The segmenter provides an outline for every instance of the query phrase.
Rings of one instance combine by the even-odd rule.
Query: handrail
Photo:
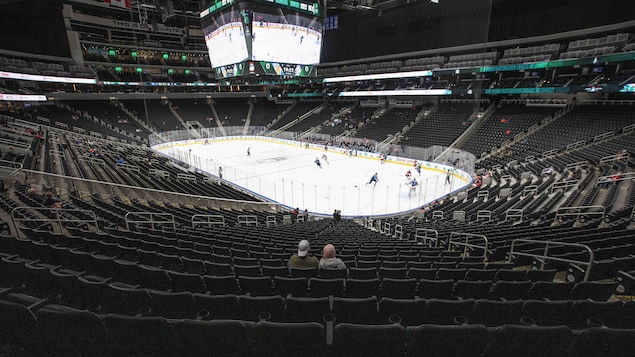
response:
[[[628,173],[615,174],[603,176],[598,177],[596,181],[596,185],[616,183],[620,181],[629,180],[635,179],[635,172],[626,172]]]
[[[579,182],[578,180],[570,180],[566,181],[561,181],[554,183],[550,188],[548,193],[552,193],[556,190],[561,189],[565,189],[565,190],[571,187],[577,187]]]
[[[192,227],[195,228],[202,225],[208,226],[225,226],[225,220],[224,216],[220,215],[214,215],[194,214],[191,219]],[[202,219],[205,218],[205,220]]]
[[[508,209],[506,212],[505,221],[511,220],[518,221],[518,222],[522,221],[524,212],[522,209]]]
[[[0,173],[6,171],[8,176],[16,176],[23,168],[23,167],[22,163],[20,163],[12,161],[0,159]]]
[[[269,215],[267,216],[266,217],[266,221],[265,219],[266,226],[267,228],[277,226],[277,217],[273,215]]]
[[[484,220],[491,221],[492,219],[492,211],[490,210],[479,210],[477,213],[477,220],[483,219]]]
[[[468,248],[474,248],[481,249],[483,253],[483,258],[485,258],[488,252],[491,252],[488,248],[489,242],[486,236],[478,234],[455,232],[451,232],[448,242],[448,249],[454,246],[463,248],[463,255],[466,256],[468,252]],[[484,245],[474,243],[470,243],[471,240],[476,240],[479,239],[484,240]],[[460,240],[456,242],[453,240],[456,238]],[[460,241],[463,238],[465,238],[465,242]]]
[[[130,231],[130,223],[150,223],[153,230],[155,223],[159,224],[163,224],[167,223],[172,225],[173,229],[176,229],[176,223],[175,225],[174,215],[169,213],[162,213],[143,211],[136,211],[132,212],[127,212],[124,218],[126,225],[126,229]],[[129,217],[132,216],[147,217],[148,219],[135,220]],[[163,217],[168,218],[167,220],[159,220]]]
[[[97,216],[94,211],[81,209],[69,208],[32,207],[26,206],[20,206],[12,209],[10,213],[12,219],[16,234],[19,237],[21,231],[18,226],[17,222],[27,221],[32,222],[42,222],[57,223],[61,232],[64,228],[63,223],[69,222],[78,223],[92,223],[97,230],[98,228]],[[18,213],[23,211],[30,212],[41,212],[56,213],[54,218],[45,217],[47,218],[35,217],[29,217],[17,216]],[[72,219],[64,217],[59,213],[80,213],[91,217],[91,219],[85,219],[74,217]]]
[[[259,225],[258,218],[256,215],[241,215],[237,216],[237,224],[240,226],[244,225],[247,226],[257,226]]]
[[[432,241],[433,243],[432,247],[438,247],[439,240],[438,238],[439,234],[438,231],[431,229],[421,228],[417,228],[415,232],[415,240],[418,244],[420,240],[423,241],[419,244],[423,244],[426,241]],[[429,238],[428,233],[430,233],[434,234],[434,237],[430,237]]]
[[[512,258],[518,256],[530,257],[539,259],[541,262],[541,269],[544,269],[546,260],[550,260],[574,264],[580,264],[586,266],[586,269],[583,281],[588,281],[593,263],[594,259],[594,252],[586,245],[575,243],[571,243],[548,241],[525,239],[519,239],[521,238],[512,240],[512,244],[510,248],[509,261],[511,262]],[[589,260],[585,261],[570,259],[549,256],[549,249],[555,246],[559,247],[563,246],[583,249],[589,253]],[[544,249],[542,254],[535,254],[516,251],[518,247],[518,243],[527,243],[540,245],[544,245]]]
[[[577,219],[581,216],[599,216],[603,219],[606,213],[606,208],[600,205],[592,205],[590,206],[581,206],[563,207],[559,207],[556,213],[556,219],[566,217],[574,217]]]
[[[610,163],[619,161],[628,162],[630,155],[628,152],[623,152],[625,153],[621,153],[607,156],[601,158],[599,161],[600,164]]]

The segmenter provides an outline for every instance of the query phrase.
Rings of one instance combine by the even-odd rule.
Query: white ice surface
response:
[[[453,174],[450,185],[446,183],[446,173],[440,169],[426,168],[425,162],[420,175],[410,166],[403,163],[387,162],[382,165],[378,159],[352,156],[319,147],[306,149],[302,146],[249,139],[242,140],[210,141],[208,145],[197,143],[171,145],[158,150],[163,153],[187,162],[213,175],[218,175],[218,168],[223,167],[223,179],[245,188],[271,200],[292,208],[308,209],[309,213],[331,215],[335,209],[341,210],[342,216],[372,216],[385,215],[414,210],[470,183]],[[420,184],[414,193],[409,197],[409,186],[405,174],[409,169]],[[321,159],[322,169],[314,163],[316,158],[321,158],[324,153],[328,156],[328,163]],[[374,173],[378,173],[379,185],[367,184]],[[247,155],[248,147],[251,155]]]

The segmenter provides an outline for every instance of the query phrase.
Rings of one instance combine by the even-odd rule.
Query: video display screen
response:
[[[316,18],[305,17],[295,13],[285,14],[283,10],[278,8],[276,13],[253,12],[252,31],[252,59],[258,61],[280,62],[298,64],[319,64],[323,29],[323,24]]]
[[[216,0],[210,7],[201,12],[201,22],[212,67],[216,69],[224,68],[216,72],[221,78],[246,74],[265,74],[274,73],[280,75],[307,76],[314,71],[312,65],[319,64],[324,27],[324,7],[316,2],[289,0]],[[255,67],[254,71],[245,71],[247,63],[261,64]],[[241,64],[244,66],[234,71],[235,64]]]
[[[250,39],[246,37],[241,14],[238,9],[231,9],[231,10],[219,13],[215,15],[209,16],[203,19],[203,30],[210,60],[213,68],[232,64],[243,61],[249,58],[249,54],[247,44]]]

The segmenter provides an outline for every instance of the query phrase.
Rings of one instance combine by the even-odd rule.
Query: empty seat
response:
[[[494,280],[515,281],[521,281],[525,280],[526,271],[522,270],[502,269],[498,269],[495,275]]]
[[[273,278],[276,293],[284,297],[291,295],[295,297],[299,297],[308,295],[308,279],[305,277],[287,277],[277,276]]]
[[[504,325],[499,327],[492,333],[490,342],[484,354],[485,356],[492,357],[526,356],[557,357],[561,357],[575,336],[568,327],[564,326],[543,327],[514,325]]]
[[[72,355],[76,354],[83,355],[99,354],[104,349],[108,334],[106,327],[99,316],[89,311],[72,309],[68,307],[59,305],[48,305],[37,311],[36,315],[39,323],[39,327],[42,334],[45,338],[45,345],[43,346],[46,350],[62,355]]]
[[[326,334],[324,326],[318,322],[295,323],[281,323],[262,321],[256,324],[254,335],[254,347],[256,356],[272,356],[270,357],[301,355],[323,356],[326,352]],[[248,355],[248,353],[244,354],[235,354],[243,356]]]
[[[233,275],[217,276],[213,276],[205,275],[203,277],[205,284],[205,289],[212,294],[238,294],[240,289],[239,288],[238,281]]]
[[[573,301],[568,300],[554,301],[532,300],[526,300],[522,310],[522,315],[531,318],[536,325],[541,326],[551,326],[566,325],[569,319],[568,315]]]
[[[335,323],[357,323],[364,324],[375,323],[377,312],[377,300],[375,297],[361,298],[351,298],[335,297],[333,300],[332,311],[335,318]]]
[[[527,299],[529,289],[533,283],[530,281],[500,281],[500,280],[493,283],[490,295],[495,298],[510,300],[523,299]]]
[[[455,281],[464,279],[467,269],[463,268],[458,269],[444,268],[439,268],[436,275],[435,279],[439,280],[443,280],[450,279]]]
[[[433,268],[419,268],[411,267],[408,271],[408,277],[418,279],[416,280],[423,279],[432,280],[436,278],[437,269]]]
[[[423,316],[427,306],[427,299],[422,298],[410,299],[396,299],[384,297],[379,302],[379,323],[389,323],[396,322],[391,318],[398,315],[399,321],[403,326],[417,326],[423,323]]]
[[[181,346],[180,339],[176,333],[172,325],[167,319],[160,317],[136,317],[113,314],[107,314],[102,319],[109,332],[106,351],[110,354],[115,355],[154,355],[177,354]]]
[[[398,279],[384,278],[381,283],[381,287],[380,287],[382,296],[390,297],[395,298],[412,298],[415,296],[415,292],[417,284],[417,280],[413,278],[407,279]]]
[[[343,278],[335,279],[331,279],[311,278],[309,281],[310,292],[311,296],[317,297],[328,296],[344,296],[344,284],[345,280]]]
[[[574,285],[573,282],[562,283],[558,282],[546,281],[536,281],[531,287],[528,293],[530,298],[535,299],[562,300],[567,300],[570,296],[570,292]]]
[[[387,356],[401,356],[405,354],[405,328],[399,324],[381,325],[358,325],[346,323],[340,323],[335,326],[333,333],[333,351],[335,356],[347,357],[352,356],[380,357]]]
[[[491,281],[493,280],[496,273],[496,270],[488,269],[480,269],[470,268],[472,269],[468,269],[465,276],[465,280],[476,281],[482,280],[483,281]]]
[[[402,279],[406,278],[407,270],[405,267],[401,268],[392,268],[384,267],[382,266],[378,271],[378,275],[380,279],[387,278],[398,279]]]
[[[286,316],[285,320],[289,322],[313,322],[324,323],[324,316],[331,311],[330,302],[328,297],[286,297]]]
[[[323,279],[331,279],[346,278],[348,274],[348,270],[346,269],[330,269],[322,268],[324,269],[319,269],[318,274],[319,277]]]
[[[490,290],[493,282],[484,280],[483,281],[479,281],[459,280],[454,284],[453,291],[454,296],[462,298],[485,299],[490,298]]]
[[[255,277],[247,276],[239,276],[239,282],[240,290],[242,294],[249,294],[253,296],[268,296],[274,294],[273,285],[273,281],[270,277],[266,276]]]
[[[524,304],[523,300],[504,301],[481,299],[482,300],[477,300],[472,310],[469,314],[468,319],[469,323],[480,324],[490,327],[495,327],[507,324],[520,324],[521,322],[522,309]]]
[[[252,337],[254,333],[255,323],[251,322],[234,320],[212,320],[208,321],[184,319],[173,322],[174,328],[181,342],[180,355],[195,356],[251,356],[253,347]]]
[[[620,301],[614,301],[610,302],[602,301],[579,300],[574,301],[568,315],[569,317],[568,326],[574,329],[583,329],[589,327],[597,327],[605,325],[610,327],[620,320],[620,315],[622,312],[623,303]]]
[[[234,274],[237,277],[243,276],[254,277],[258,277],[262,276],[262,272],[260,266],[258,265],[244,265],[246,266],[240,265],[235,265],[233,266]]]
[[[189,292],[169,292],[153,290],[149,291],[151,298],[151,307],[153,315],[157,315],[167,318],[196,318],[197,314],[197,305],[193,295]]]
[[[409,327],[406,328],[406,334],[407,356],[481,356],[487,345],[489,340],[488,330],[485,326],[473,324],[475,325],[425,325]]]
[[[550,269],[546,270],[527,270],[525,274],[525,279],[528,280],[535,282],[540,281],[548,282],[552,282],[554,278],[557,273],[557,269]]]
[[[454,280],[434,280],[420,279],[417,285],[416,295],[421,298],[454,299],[453,291],[454,285]]]
[[[595,327],[585,329],[579,332],[571,344],[569,345],[564,354],[565,357],[607,356],[618,357],[630,357],[635,355],[635,330],[629,329],[608,329]]]
[[[456,300],[430,299],[423,318],[425,324],[454,324],[467,321],[467,318],[471,312],[475,302],[474,299]]]
[[[266,319],[269,321],[280,322],[284,322],[285,306],[284,300],[280,295],[268,296],[248,296],[244,295],[239,297],[239,302],[244,319],[248,321],[258,322],[262,319]]]
[[[620,284],[611,282],[612,283],[588,282],[578,282],[571,290],[570,295],[571,299],[575,300],[582,299],[591,299],[597,301],[607,301],[612,295],[616,288]]]
[[[374,267],[363,268],[355,267],[350,267],[349,270],[349,277],[355,279],[372,279],[377,277],[377,269]]]
[[[305,278],[317,277],[318,273],[318,269],[316,268],[302,268],[292,267],[290,270],[290,275],[293,277],[307,277]]]
[[[204,290],[205,286],[203,279],[200,275],[197,274],[168,271],[168,275],[172,281],[173,291],[188,291],[193,293],[200,292]]]
[[[380,288],[380,282],[379,278],[367,279],[358,279],[348,278],[346,281],[346,295],[349,297],[355,297],[359,298],[364,297],[378,296]]]

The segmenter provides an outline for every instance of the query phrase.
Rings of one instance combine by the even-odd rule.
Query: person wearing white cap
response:
[[[293,254],[290,258],[288,264],[290,268],[318,268],[319,261],[316,257],[309,254],[310,247],[310,243],[306,240],[301,240],[298,245],[298,250],[297,254]]]

